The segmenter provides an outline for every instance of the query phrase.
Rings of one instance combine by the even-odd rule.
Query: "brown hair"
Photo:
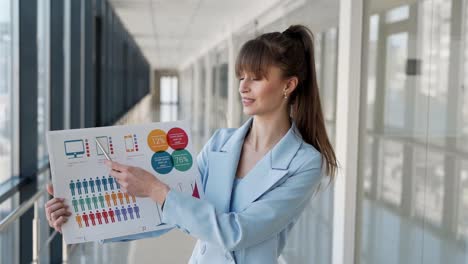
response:
[[[298,128],[304,141],[314,146],[323,156],[325,160],[326,172],[333,180],[336,174],[338,165],[334,151],[327,134],[320,99],[315,64],[313,34],[307,27],[300,25],[292,25],[282,33],[278,32],[266,33],[245,43],[242,47],[237,58],[235,68],[236,74],[239,78],[244,72],[250,73],[258,77],[262,76],[266,77],[269,67],[274,65],[281,69],[284,78],[296,76],[298,79],[297,87],[289,97],[290,112],[291,118],[295,121]]]

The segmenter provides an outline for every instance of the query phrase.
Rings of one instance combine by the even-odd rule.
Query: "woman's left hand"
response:
[[[164,202],[166,196],[170,189],[169,186],[164,183],[158,179],[151,173],[141,168],[137,167],[128,166],[115,162],[106,160],[105,164],[111,169],[109,174],[115,178],[120,185],[122,191],[138,197],[150,197],[154,201],[160,204]]]

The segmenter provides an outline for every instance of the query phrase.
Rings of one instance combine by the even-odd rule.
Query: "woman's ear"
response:
[[[298,84],[298,78],[295,76],[291,77],[287,80],[286,86],[284,90],[286,92],[289,94],[291,94],[296,88]]]

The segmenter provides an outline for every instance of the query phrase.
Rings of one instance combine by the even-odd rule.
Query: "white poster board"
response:
[[[127,165],[140,167],[150,172],[167,184],[174,190],[191,194],[197,196],[198,191],[195,182],[198,171],[196,164],[196,156],[192,151],[191,135],[187,121],[177,121],[139,125],[132,125],[56,131],[47,132],[47,139],[54,192],[55,197],[64,198],[72,214],[62,228],[64,239],[67,244],[99,240],[169,228],[165,225],[161,225],[161,211],[158,205],[150,199],[135,197],[122,192],[114,178],[110,176],[108,167],[103,164],[106,158],[97,145],[95,138],[99,141],[112,160]]]

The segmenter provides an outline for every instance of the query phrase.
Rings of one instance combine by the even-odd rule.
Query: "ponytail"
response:
[[[315,64],[314,43],[313,33],[306,27],[301,25],[293,25],[283,32],[284,35],[294,41],[299,42],[304,53],[304,71],[302,81],[301,78],[297,87],[291,96],[290,105],[291,103],[291,115],[297,126],[305,142],[312,145],[324,156],[326,173],[333,179],[337,172],[338,165],[334,151],[327,134],[320,98]]]

